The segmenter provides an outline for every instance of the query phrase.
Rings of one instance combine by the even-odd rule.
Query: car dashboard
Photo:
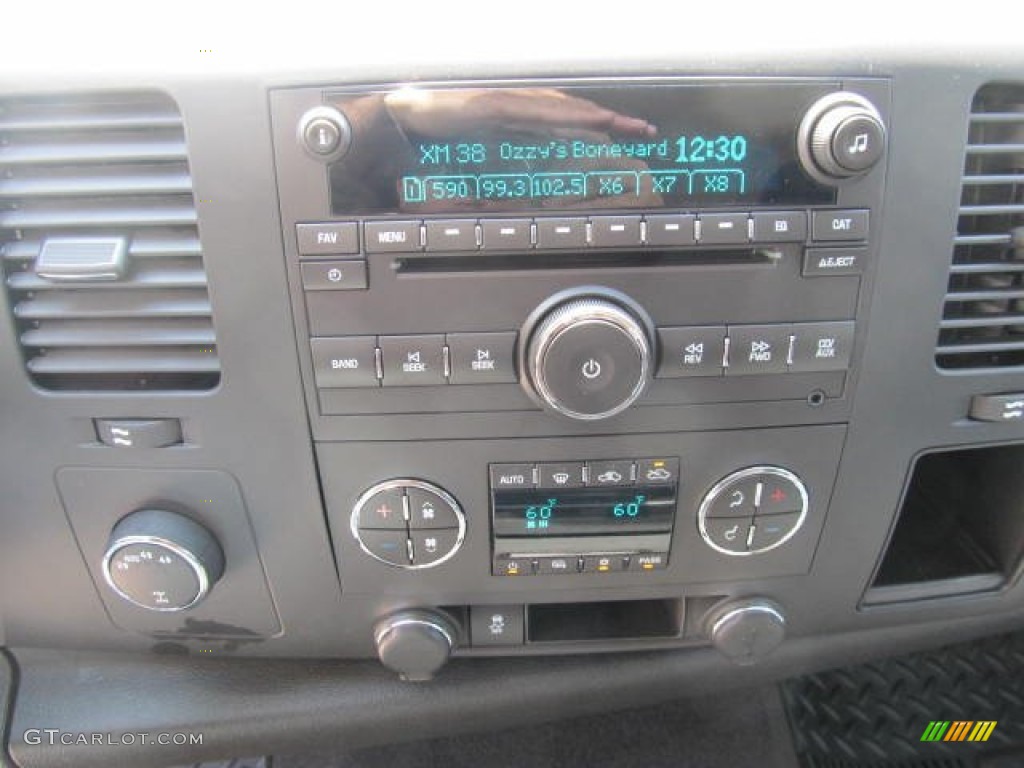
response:
[[[8,749],[18,766],[150,764],[151,752],[37,745],[23,736],[36,723],[72,731],[176,729],[204,721],[205,745],[162,750],[159,764],[226,756],[239,742],[268,751],[309,738],[360,743],[519,723],[728,688],[1019,627],[1024,619],[1024,520],[1019,505],[1024,448],[1024,61],[1014,44],[792,46],[761,40],[730,56],[657,38],[648,49],[601,58],[610,31],[595,23],[591,35],[551,58],[517,55],[514,38],[433,60],[396,42],[354,43],[362,58],[316,54],[228,56],[213,46],[128,68],[111,58],[72,74],[51,63],[0,71],[0,526],[0,642],[6,648]],[[93,683],[69,692],[75,675]]]

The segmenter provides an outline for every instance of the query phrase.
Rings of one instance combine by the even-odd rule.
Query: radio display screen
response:
[[[494,521],[495,535],[505,537],[532,537],[619,533],[658,533],[671,531],[675,509],[674,487],[669,486],[642,486],[625,488],[530,491],[502,491],[494,493]]]
[[[334,95],[327,100],[348,118],[353,141],[345,155],[329,167],[331,202],[334,215],[373,214],[492,213],[590,208],[609,209],[689,208],[698,206],[830,204],[835,202],[835,191],[814,181],[801,170],[797,156],[797,131],[804,109],[831,89],[823,83],[666,83],[589,84],[442,88],[424,86]]]

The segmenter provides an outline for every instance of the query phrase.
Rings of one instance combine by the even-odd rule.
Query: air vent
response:
[[[973,101],[954,254],[937,351],[938,366],[949,369],[1003,368],[1024,366],[1024,84],[993,84],[979,90]]]
[[[152,93],[88,95],[13,98],[0,101],[0,249],[7,289],[28,372],[39,386],[58,390],[192,390],[213,388],[220,374],[181,115],[169,97]]]

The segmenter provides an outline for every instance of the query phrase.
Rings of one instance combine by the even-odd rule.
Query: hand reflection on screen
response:
[[[548,88],[429,90],[403,88],[385,96],[385,105],[397,124],[411,132],[434,138],[450,138],[471,132],[500,131],[554,135],[553,130],[559,128],[585,129],[619,136],[654,137],[657,129],[645,120],[620,114],[587,100]]]

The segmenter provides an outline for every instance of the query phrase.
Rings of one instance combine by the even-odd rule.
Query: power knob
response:
[[[424,610],[410,610],[395,614],[380,621],[375,627],[374,639],[379,659],[387,667],[398,673],[401,679],[410,682],[422,682],[430,680],[434,675],[448,660],[456,644],[457,631],[452,621],[441,613]]]
[[[877,108],[861,95],[847,92],[837,92],[823,97],[809,108],[800,125],[798,136],[799,155],[804,170],[816,180],[833,186],[865,174],[877,165],[885,153],[886,133],[884,122]]]
[[[705,622],[706,630],[714,646],[723,654],[739,665],[751,665],[765,657],[781,644],[785,636],[785,619],[781,606],[765,598],[754,597],[729,602],[711,612]]]
[[[591,421],[607,418],[622,412],[641,396],[651,375],[652,345],[652,324],[640,307],[623,295],[606,289],[576,289],[556,295],[540,306],[527,322],[522,335],[528,340],[521,353],[520,369],[526,371],[522,384],[529,395],[543,407],[573,419]]]
[[[214,536],[205,528],[187,516],[166,510],[150,508],[133,512],[119,521],[112,531],[102,563],[102,570],[106,583],[121,598],[141,608],[161,612],[183,611],[199,603],[223,574],[225,561],[222,549]]]

